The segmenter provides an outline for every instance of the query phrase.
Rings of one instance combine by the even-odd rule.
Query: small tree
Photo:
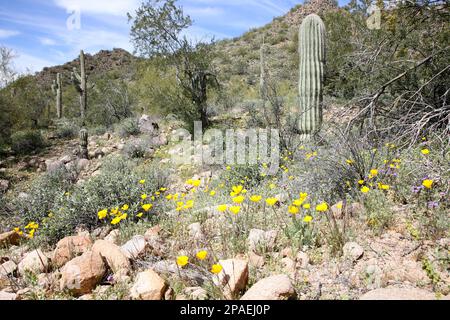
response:
[[[212,69],[213,53],[212,42],[192,42],[181,33],[192,25],[191,17],[184,15],[181,7],[177,6],[177,0],[149,0],[141,5],[137,10],[134,17],[128,14],[129,20],[134,22],[131,29],[131,37],[135,48],[135,52],[145,57],[163,57],[166,62],[176,68],[176,78],[184,96],[193,102],[196,113],[202,122],[203,128],[206,128],[209,124],[207,111],[208,87],[218,87],[216,75]]]

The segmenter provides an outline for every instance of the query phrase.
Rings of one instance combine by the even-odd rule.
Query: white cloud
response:
[[[127,12],[131,12],[138,7],[141,1],[137,0],[54,0],[56,5],[69,11],[80,10],[82,15],[83,13],[91,14],[104,14],[118,16],[125,16]]]
[[[20,34],[20,32],[13,30],[0,29],[0,39],[5,39],[16,36]]]
[[[39,38],[40,43],[43,45],[49,46],[53,46],[57,44],[55,40],[45,37],[40,37],[42,38]]]
[[[49,67],[57,64],[57,62],[44,59],[28,54],[23,52],[17,51],[18,55],[14,62],[14,67],[18,72],[23,74],[28,73],[32,73],[40,71],[45,67]]]

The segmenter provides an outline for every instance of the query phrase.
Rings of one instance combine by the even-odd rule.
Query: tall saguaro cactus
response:
[[[85,57],[82,49],[80,52],[80,72],[79,74],[74,66],[72,74],[71,75],[72,81],[74,85],[80,96],[80,111],[83,124],[85,119],[87,107],[87,78],[85,68]]]
[[[266,71],[265,58],[266,46],[263,37],[263,41],[260,50],[260,94],[261,98],[265,101],[267,98],[267,76]]]
[[[81,159],[88,159],[88,132],[85,128],[81,129],[79,133],[80,145],[80,153],[79,155]]]
[[[52,90],[53,92],[56,96],[56,106],[57,118],[60,119],[62,118],[62,86],[61,75],[62,74],[58,73],[57,74],[56,80],[53,80]]]
[[[299,87],[300,111],[300,118],[298,124],[298,129],[301,136],[301,140],[306,141],[310,140],[314,134],[319,131],[322,123],[323,115],[322,107],[323,95],[324,70],[326,58],[326,48],[325,43],[326,39],[325,26],[320,17],[314,14],[306,16],[300,27],[299,36],[300,70]]]

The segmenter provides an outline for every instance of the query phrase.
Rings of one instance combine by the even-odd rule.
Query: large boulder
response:
[[[23,275],[27,272],[30,272],[35,274],[39,274],[48,271],[50,263],[50,259],[39,249],[32,251],[25,255],[25,256],[19,264],[18,269],[20,274]]]
[[[277,275],[266,278],[259,281],[248,290],[240,300],[285,300],[295,298],[296,293],[291,281],[287,275]]]
[[[372,290],[360,297],[360,300],[436,300],[436,297],[434,293],[422,289],[414,288],[401,288],[389,287],[387,288],[383,288]]]
[[[249,250],[257,253],[258,249],[266,250],[272,250],[275,245],[276,240],[278,233],[276,230],[262,231],[264,230],[255,229],[251,229],[248,238]]]
[[[126,256],[121,249],[121,248],[114,244],[105,240],[97,240],[92,247],[92,251],[99,254],[103,258],[114,273],[116,280],[122,280],[125,276],[129,275],[131,268],[130,262]]]
[[[75,257],[82,254],[90,249],[92,245],[92,242],[89,236],[83,235],[75,236],[67,237],[59,241],[54,252],[52,260],[53,265],[58,268],[62,266]]]
[[[139,273],[136,278],[133,286],[130,292],[131,298],[135,300],[162,300],[167,289],[167,284],[156,272],[151,269]]]
[[[1,234],[0,235],[0,247],[3,247],[13,245],[18,245],[20,241],[20,236],[17,232],[13,231],[12,231]]]
[[[17,269],[17,265],[12,261],[10,260],[5,262],[0,265],[0,290],[9,287],[11,284],[10,276],[11,278]]]
[[[13,293],[6,292],[4,291],[0,291],[0,301],[14,300],[18,300],[17,294]]]
[[[147,133],[154,134],[158,132],[159,132],[159,125],[160,119],[147,115],[142,115],[138,122],[138,125],[141,133]]]
[[[61,271],[60,288],[62,290],[67,290],[73,294],[78,296],[90,293],[100,282],[105,275],[106,269],[101,256],[97,253],[91,251],[87,251],[82,255],[73,259],[66,264]]]
[[[126,243],[121,247],[122,251],[128,259],[136,259],[141,256],[145,254],[146,250],[148,249],[148,245],[144,236],[139,235],[134,237]]]
[[[224,291],[224,296],[228,299],[232,299],[236,297],[240,292],[246,288],[248,281],[248,261],[241,259],[230,259],[228,260],[220,260],[219,263],[223,268],[221,272],[214,278],[214,282],[218,285],[222,286]]]
[[[65,163],[59,160],[54,161],[50,160],[46,160],[45,163],[47,172],[51,173],[63,170],[66,170]]]
[[[360,259],[364,254],[364,250],[358,243],[354,242],[349,242],[344,245],[343,250],[344,258],[353,262],[354,262]]]

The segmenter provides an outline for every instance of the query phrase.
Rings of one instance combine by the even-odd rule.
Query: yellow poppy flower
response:
[[[430,154],[430,150],[428,149],[425,149],[421,150],[421,153],[424,155],[429,155]]]
[[[126,204],[122,206],[122,210],[125,211],[127,211],[129,209],[129,205],[127,204]]]
[[[425,188],[430,189],[431,189],[434,182],[435,181],[431,180],[427,179],[428,180],[424,180],[422,184]]]
[[[311,205],[309,204],[304,204],[303,207],[305,209],[310,209],[311,207]]]
[[[143,217],[143,213],[141,213],[143,212],[139,213],[136,215],[138,218],[142,218]]]
[[[102,210],[98,212],[98,217],[101,221],[102,220],[106,218],[108,214],[108,210],[104,209],[106,210]]]
[[[197,259],[201,260],[205,260],[208,254],[208,252],[206,251],[201,251],[196,254]]]
[[[303,222],[308,223],[310,223],[313,219],[313,217],[311,216],[305,216],[303,220]]]
[[[256,203],[261,201],[262,200],[262,196],[258,195],[254,195],[250,197],[250,201],[254,202]]]
[[[289,206],[288,210],[290,214],[291,214],[295,215],[299,213],[299,208],[295,206]]]
[[[267,205],[272,206],[274,206],[278,201],[278,199],[276,198],[267,198],[266,201]]]
[[[324,202],[316,206],[316,211],[321,212],[326,212],[328,209],[328,204]]]
[[[235,197],[232,199],[234,203],[239,204],[241,204],[245,199],[246,198],[242,196],[238,196],[236,197]]]
[[[181,267],[182,267],[186,266],[189,262],[189,258],[186,256],[180,256],[178,257],[177,258],[177,265]]]
[[[142,204],[142,209],[147,212],[153,207],[153,204],[144,204],[143,206]]]
[[[368,193],[370,190],[370,188],[366,186],[364,186],[361,188],[361,192],[364,193]]]
[[[211,272],[214,274],[219,274],[223,269],[223,267],[219,264],[214,264],[211,269]]]
[[[232,206],[229,208],[232,213],[236,215],[240,212],[241,208],[240,206]]]

